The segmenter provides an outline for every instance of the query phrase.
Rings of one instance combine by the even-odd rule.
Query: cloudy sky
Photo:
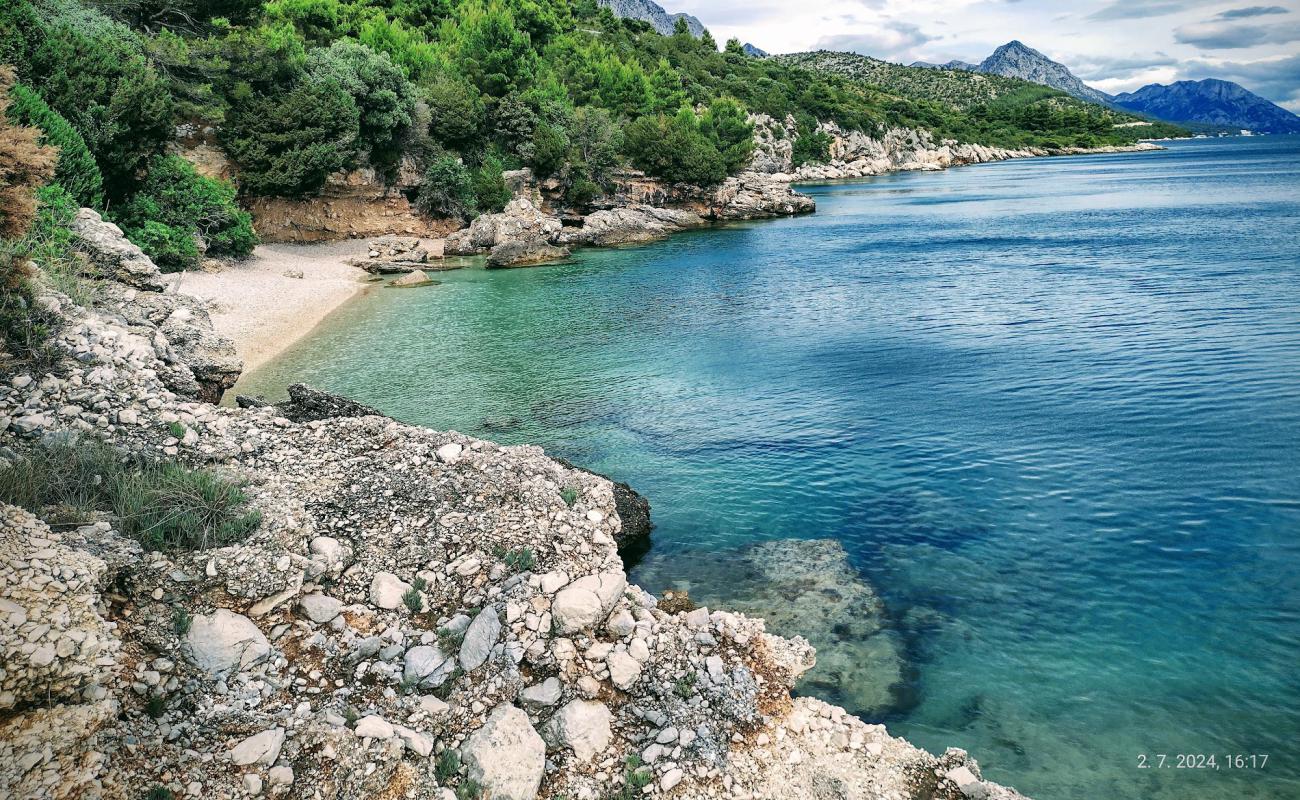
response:
[[[1013,0],[658,0],[670,12],[684,11],[698,16],[721,42],[732,35],[774,53],[821,48],[854,51],[897,62],[960,60],[978,62],[999,45],[1016,38],[1063,63],[1092,86],[1113,93],[1139,88],[1147,83],[1213,77],[1231,80],[1300,113],[1300,0]]]

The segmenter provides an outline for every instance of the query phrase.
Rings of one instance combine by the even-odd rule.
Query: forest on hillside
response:
[[[1129,142],[1137,133],[1113,127],[1116,113],[1031,84],[981,102],[958,102],[935,86],[925,93],[803,69],[794,63],[748,56],[736,40],[720,48],[707,31],[697,39],[681,24],[673,35],[659,35],[643,22],[619,18],[588,0],[184,0],[9,0],[0,11],[0,59],[17,73],[7,114],[12,122],[37,128],[59,154],[53,182],[41,192],[44,206],[63,213],[82,205],[105,211],[166,270],[183,269],[208,256],[249,253],[257,239],[239,199],[252,196],[312,197],[333,172],[366,164],[392,180],[405,157],[425,174],[416,204],[427,215],[468,218],[499,209],[510,199],[501,172],[523,166],[557,182],[569,203],[580,208],[609,188],[614,171],[629,164],[663,179],[710,186],[745,167],[752,150],[751,112],[797,119],[796,160],[825,160],[827,141],[813,133],[819,120],[873,133],[883,126],[925,127],[944,137],[993,145],[1092,145]],[[184,159],[166,152],[179,127],[215,132],[216,142],[235,166],[235,184],[203,178]]]

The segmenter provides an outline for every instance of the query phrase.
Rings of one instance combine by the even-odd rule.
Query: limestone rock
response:
[[[212,676],[218,676],[234,670],[243,670],[265,659],[271,652],[270,644],[257,626],[248,618],[224,609],[217,609],[210,615],[194,616],[185,638],[186,649],[194,664]]]
[[[302,596],[298,603],[299,607],[308,618],[317,623],[326,623],[338,616],[343,607],[342,601],[319,593]]]
[[[570,747],[579,761],[590,761],[603,753],[608,746],[612,735],[611,728],[612,714],[604,704],[596,701],[575,699],[563,706],[546,725],[547,738],[557,747]]]
[[[382,609],[395,609],[403,604],[403,596],[413,587],[391,573],[381,571],[375,573],[370,585],[369,596],[372,604]]]
[[[246,766],[256,763],[271,765],[277,760],[286,735],[285,729],[278,727],[246,738],[233,748],[230,753],[231,761],[237,766]]]
[[[562,687],[558,678],[552,676],[539,683],[527,687],[522,690],[519,697],[520,701],[526,705],[534,707],[546,707],[551,706],[558,702],[562,695]]]
[[[483,726],[470,735],[461,748],[462,759],[468,768],[469,777],[477,782],[493,797],[502,800],[535,800],[545,768],[545,743],[533,728],[524,712],[513,705],[503,703],[492,710]]]
[[[460,667],[468,672],[480,667],[488,658],[501,632],[501,625],[496,606],[489,606],[477,615],[466,631],[459,654]]]
[[[88,257],[97,274],[140,290],[160,292],[165,289],[166,283],[159,269],[139,247],[128,240],[118,226],[106,221],[97,212],[83,207],[77,213],[71,225],[76,248]]]
[[[595,624],[605,616],[626,587],[626,578],[620,573],[606,573],[598,575],[589,575],[574,581],[558,592],[552,607],[552,612],[557,632],[564,634],[572,633]]]

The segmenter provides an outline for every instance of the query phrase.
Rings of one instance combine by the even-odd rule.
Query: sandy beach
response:
[[[372,285],[365,282],[368,273],[343,261],[348,258],[363,257],[368,246],[364,239],[324,244],[271,244],[257,247],[252,258],[231,264],[219,272],[188,272],[180,274],[175,290],[212,302],[211,317],[216,331],[232,339],[248,373],[262,365],[309,332],[330,313],[355,295]],[[300,269],[302,277],[292,277]]]

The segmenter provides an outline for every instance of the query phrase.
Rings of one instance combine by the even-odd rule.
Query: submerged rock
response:
[[[817,665],[806,673],[796,688],[843,705],[858,714],[878,716],[895,705],[905,674],[904,646],[896,631],[890,628],[883,603],[850,562],[840,541],[828,539],[813,540],[785,539],[754,544],[740,549],[643,565],[636,577],[651,586],[688,590],[691,600],[700,605],[725,607],[764,618],[772,630],[783,635],[802,635],[817,648]]]

